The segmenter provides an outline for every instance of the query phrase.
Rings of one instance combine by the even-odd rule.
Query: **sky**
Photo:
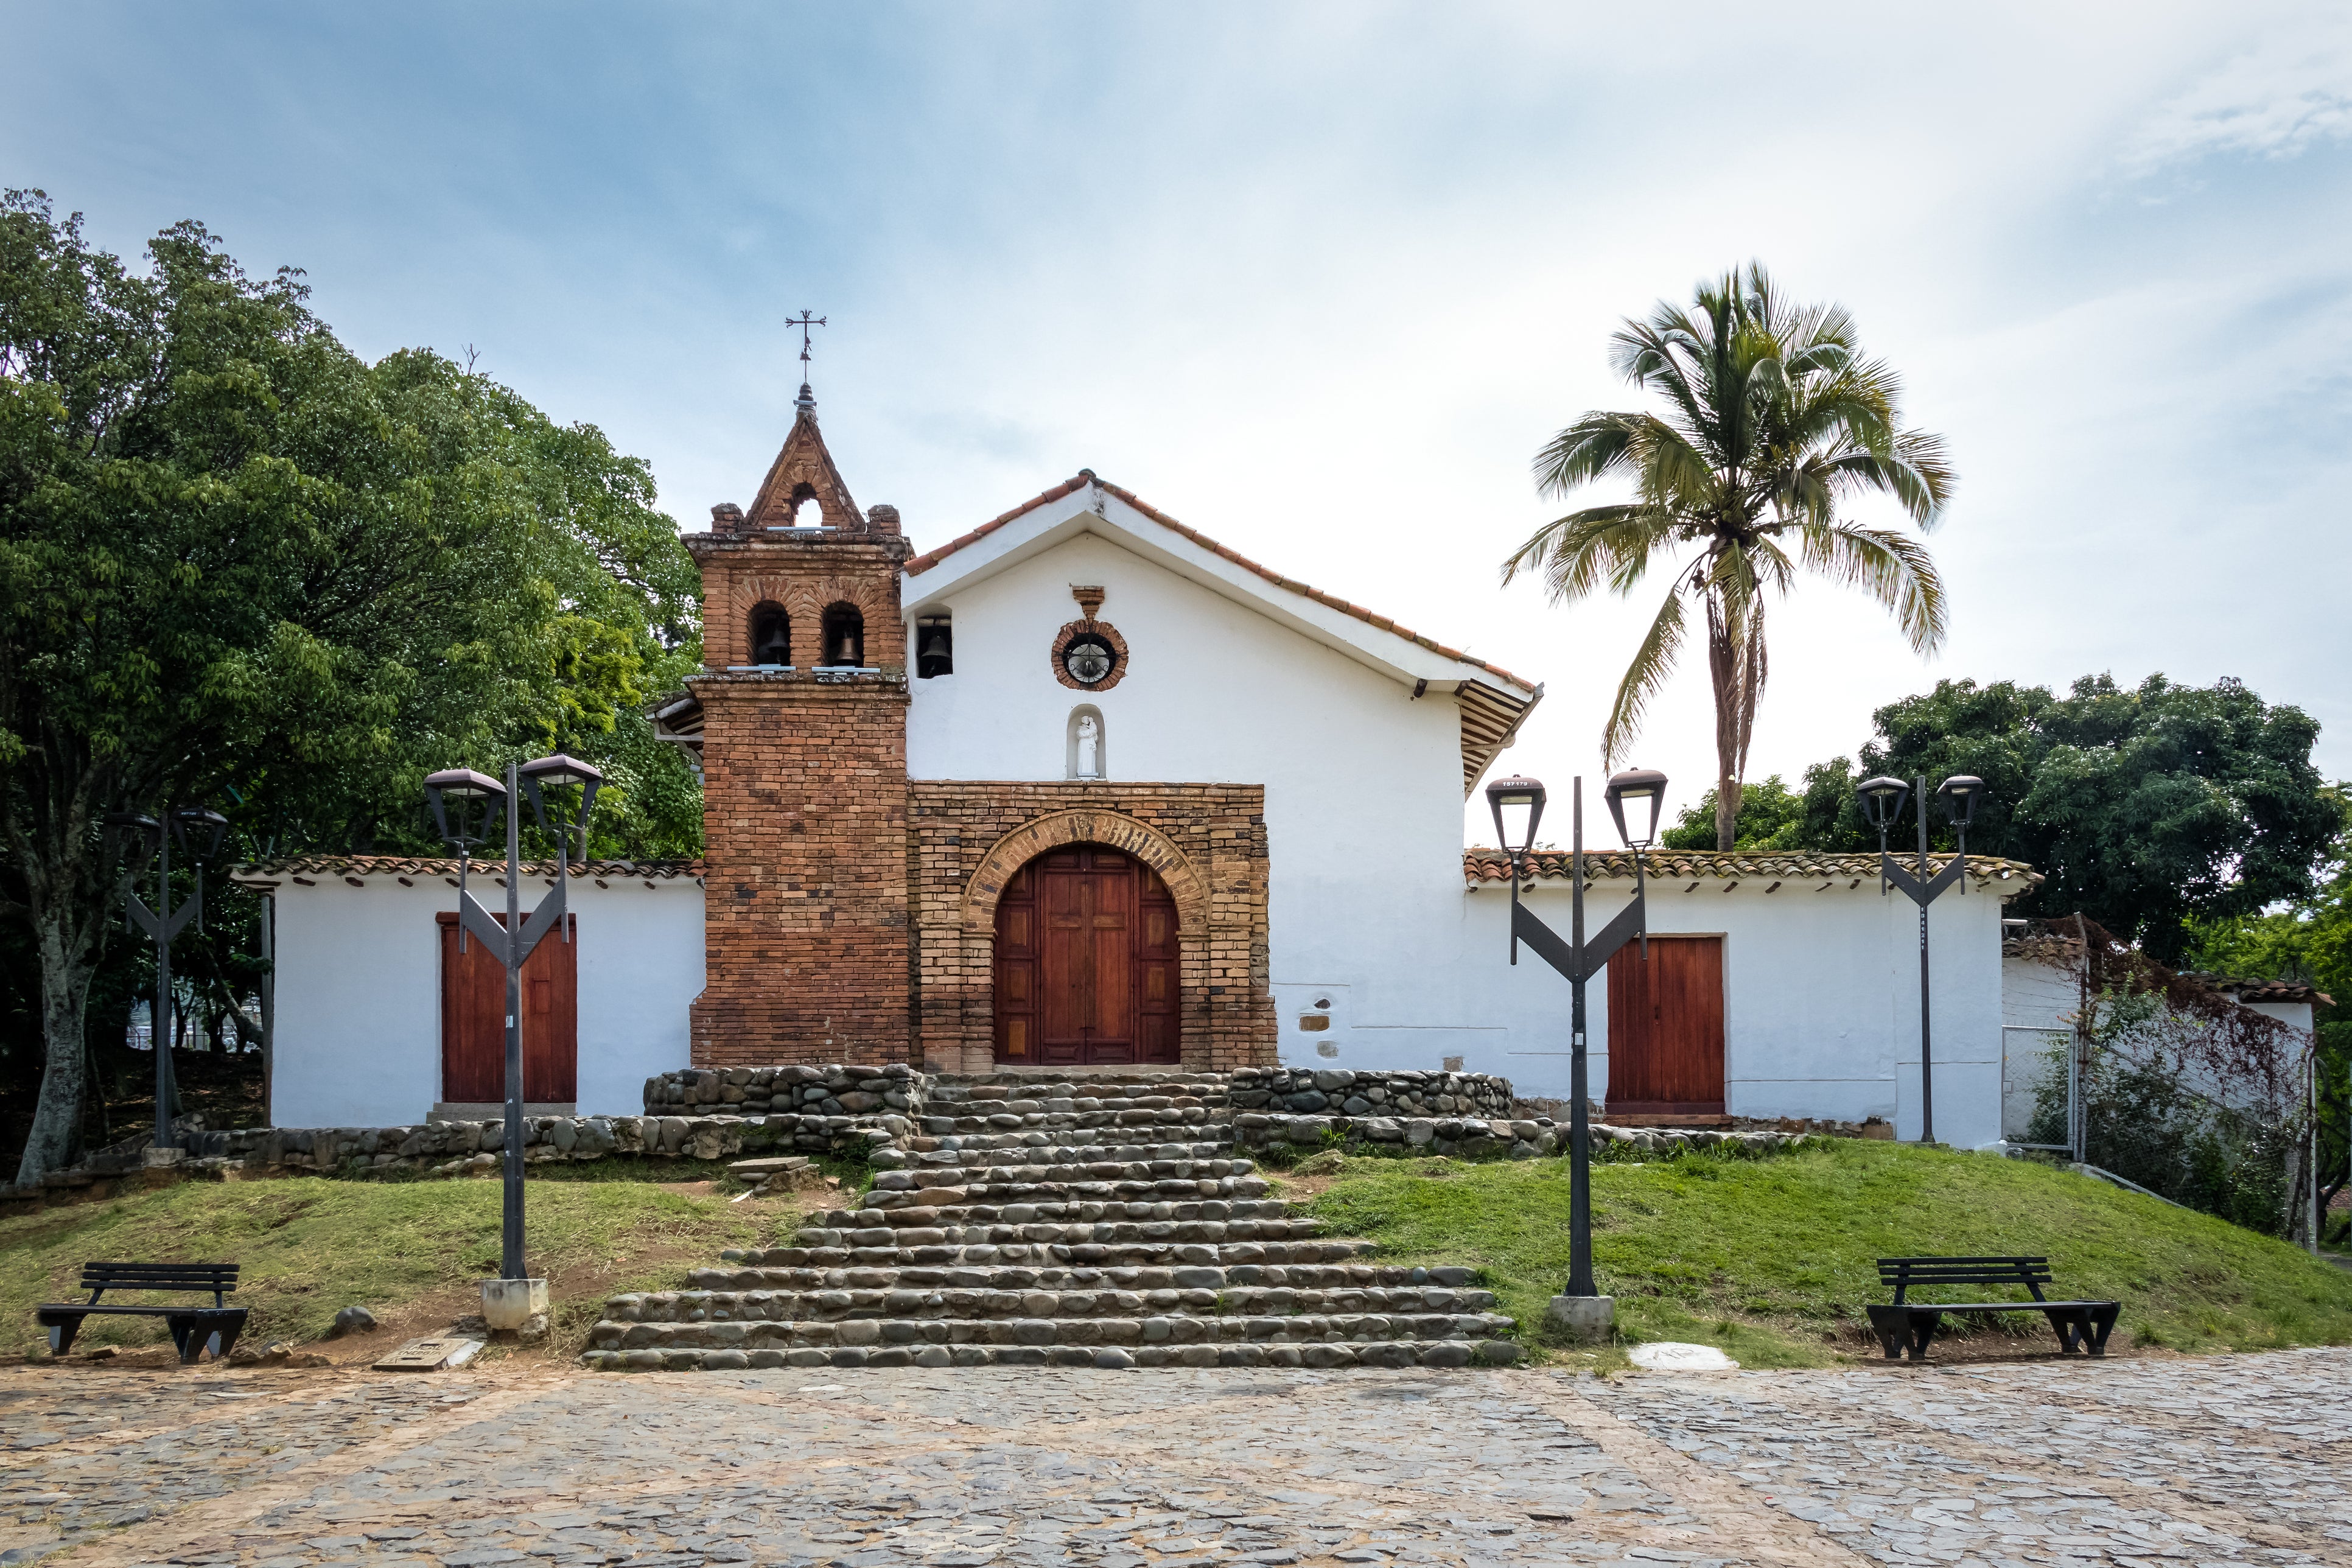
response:
[[[1088,467],[1236,551],[1547,685],[1506,767],[1564,783],[1601,773],[1599,729],[1622,668],[1667,584],[1564,610],[1496,568],[1534,528],[1580,503],[1538,495],[1529,463],[1547,437],[1587,409],[1643,406],[1606,361],[1615,325],[1732,266],[1760,258],[1793,297],[1840,301],[1904,381],[1906,421],[1947,438],[1959,484],[1930,542],[1950,590],[1950,638],[1924,659],[1859,595],[1809,583],[1772,613],[1771,668],[1748,773],[1788,775],[1868,740],[1873,709],[1949,679],[2242,680],[2320,721],[2322,771],[2352,776],[2351,620],[2336,609],[2352,558],[2352,14],[2340,5],[140,5],[0,3],[10,89],[0,96],[0,184],[39,187],[125,254],[176,219],[205,222],[253,272],[304,268],[318,312],[366,357],[422,345],[475,363],[561,420],[593,423],[654,467],[666,510],[692,530],[718,501],[748,502],[790,423],[803,309],[820,314],[813,376],[827,440],[860,504],[893,503],[927,549]],[[1713,781],[1713,725],[1701,647],[1654,708],[1633,761],[1667,772],[1679,806]]]

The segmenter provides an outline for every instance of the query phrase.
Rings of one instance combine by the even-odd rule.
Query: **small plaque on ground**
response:
[[[1651,1370],[1693,1372],[1738,1370],[1740,1364],[1715,1347],[1698,1344],[1670,1342],[1654,1342],[1637,1345],[1628,1354],[1633,1364]]]
[[[466,1364],[482,1349],[483,1341],[461,1335],[438,1335],[410,1341],[373,1364],[374,1370],[425,1372],[452,1369]]]

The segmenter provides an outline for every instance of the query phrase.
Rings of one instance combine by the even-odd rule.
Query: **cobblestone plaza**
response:
[[[983,1368],[658,1373],[623,1380],[520,1362],[439,1375],[20,1367],[0,1373],[0,1563],[238,1564],[240,1568],[765,1563],[846,1567],[1214,1564],[1924,1563],[2352,1563],[2352,1511],[2340,1476],[2352,1405],[2352,1352],[2329,1349],[2239,1356],[1593,1378],[1556,1371]]]

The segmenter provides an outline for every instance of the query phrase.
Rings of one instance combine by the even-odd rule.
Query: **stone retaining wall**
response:
[[[682,1108],[724,1108],[724,1114],[752,1116],[781,1112],[833,1117],[920,1113],[926,1101],[928,1080],[919,1070],[901,1062],[869,1066],[835,1065],[690,1068],[666,1073],[645,1080],[643,1104],[650,1115],[674,1115]]]
[[[768,1152],[896,1154],[896,1142],[912,1130],[901,1116],[860,1117],[772,1114],[762,1117],[715,1116],[530,1118],[524,1123],[525,1162],[592,1160],[614,1155],[718,1159]],[[191,1153],[195,1159],[242,1162],[244,1167],[332,1172],[358,1162],[375,1169],[427,1169],[447,1174],[496,1168],[504,1146],[504,1122],[467,1121],[375,1129],[253,1129],[198,1133]]]
[[[1295,1151],[1316,1151],[1334,1144],[1377,1145],[1443,1155],[1503,1152],[1515,1159],[1566,1154],[1570,1130],[1545,1118],[1527,1119],[1459,1117],[1413,1118],[1267,1114],[1244,1110],[1234,1117],[1236,1144],[1259,1150],[1283,1143]],[[1801,1142],[1806,1134],[1762,1131],[1739,1131],[1678,1128],[1624,1128],[1595,1123],[1590,1131],[1596,1149],[1614,1142],[1641,1152],[1664,1154],[1727,1143],[1777,1151]]]
[[[1271,1113],[1328,1114],[1353,1117],[1444,1117],[1512,1118],[1514,1099],[1509,1079],[1488,1075],[1435,1071],[1321,1069],[1278,1068],[1237,1069],[1228,1081],[1228,1099],[1236,1109]]]

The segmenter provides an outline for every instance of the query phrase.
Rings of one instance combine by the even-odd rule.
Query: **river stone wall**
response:
[[[673,1115],[687,1108],[733,1115],[764,1115],[776,1112],[826,1116],[919,1115],[926,1104],[928,1081],[920,1071],[902,1062],[871,1066],[835,1065],[682,1069],[646,1079],[643,1104],[648,1115]]]
[[[714,1160],[767,1153],[848,1154],[887,1164],[902,1161],[896,1145],[913,1129],[901,1116],[856,1117],[773,1114],[757,1118],[735,1116],[540,1117],[524,1120],[524,1161],[587,1161],[617,1154]],[[463,1121],[383,1128],[250,1129],[197,1133],[190,1155],[200,1161],[239,1162],[248,1172],[270,1168],[333,1172],[359,1163],[373,1169],[410,1169],[454,1175],[497,1168],[504,1144],[504,1122]]]
[[[1436,1071],[1319,1069],[1277,1067],[1238,1069],[1230,1075],[1227,1092],[1231,1104],[1244,1111],[1378,1118],[1513,1118],[1514,1098],[1509,1079],[1489,1075]]]

